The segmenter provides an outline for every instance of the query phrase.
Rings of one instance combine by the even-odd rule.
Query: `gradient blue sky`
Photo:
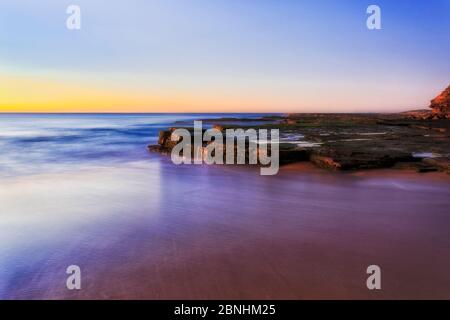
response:
[[[159,1],[47,0],[34,1],[16,0],[0,0],[0,111],[201,111],[307,112],[316,111],[395,111],[427,107],[430,99],[450,83],[450,0],[411,1],[403,0],[375,1],[353,0],[279,0],[163,0]],[[65,28],[66,9],[69,4],[78,4],[82,11],[82,30],[70,31]],[[366,9],[369,4],[378,4],[382,11],[382,30],[372,31],[366,28]]]

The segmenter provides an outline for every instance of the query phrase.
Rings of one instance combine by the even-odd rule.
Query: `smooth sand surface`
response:
[[[394,174],[390,171],[349,174],[328,173],[305,165],[284,167],[278,176],[261,177],[258,170],[230,167],[187,166],[179,167],[162,158],[152,162],[87,171],[23,177],[2,181],[0,221],[0,299],[20,298],[169,299],[305,299],[450,298],[450,179],[437,175],[404,173]],[[70,291],[65,288],[66,267],[73,264],[80,265],[82,272],[82,290]],[[366,287],[366,268],[373,264],[380,265],[382,273],[382,291],[369,291]]]

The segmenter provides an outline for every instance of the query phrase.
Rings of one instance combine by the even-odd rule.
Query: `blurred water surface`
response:
[[[108,115],[4,115],[0,116],[0,298],[96,298],[210,298],[214,299],[265,298],[370,298],[374,295],[365,288],[366,267],[371,264],[381,265],[383,272],[383,291],[376,297],[389,298],[450,298],[450,214],[450,190],[448,181],[431,175],[375,174],[337,174],[315,170],[282,169],[277,176],[259,176],[259,169],[230,166],[174,166],[169,157],[147,152],[146,145],[156,142],[158,130],[195,119],[217,117],[222,115],[132,114]],[[67,265],[78,264],[82,271],[82,291],[68,291],[65,286]]]

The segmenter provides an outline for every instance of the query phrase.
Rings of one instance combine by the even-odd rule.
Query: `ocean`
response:
[[[255,114],[91,114],[0,114],[0,176],[10,176],[85,168],[98,165],[104,166],[122,162],[130,162],[144,160],[149,161],[149,156],[146,146],[150,144],[156,144],[159,130],[165,129],[181,122],[193,126],[193,119],[199,119],[243,116],[256,118],[262,115]]]

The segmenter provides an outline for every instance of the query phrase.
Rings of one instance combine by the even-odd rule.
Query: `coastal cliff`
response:
[[[408,112],[403,113],[413,119],[427,120],[450,119],[450,85],[433,99],[430,102],[429,109],[408,111]]]
[[[449,119],[450,117],[450,84],[444,91],[432,100],[431,101],[430,107],[432,111],[433,118],[445,119]]]

